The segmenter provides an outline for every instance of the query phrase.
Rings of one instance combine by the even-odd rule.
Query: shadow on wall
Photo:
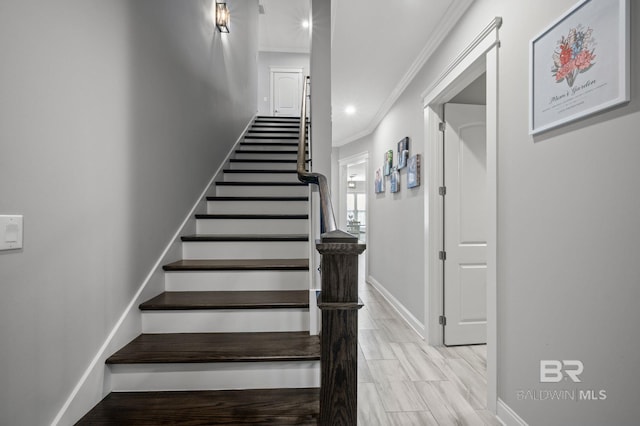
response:
[[[129,124],[130,155],[121,172],[126,174],[129,207],[128,218],[130,241],[124,246],[130,263],[145,265],[130,282],[137,286],[143,280],[148,268],[158,257],[172,235],[255,111],[255,52],[257,48],[257,14],[252,14],[247,4],[235,3],[231,5],[232,23],[230,34],[221,34],[215,27],[212,13],[214,1],[139,0],[130,3],[132,22],[130,61],[130,90],[131,120]]]

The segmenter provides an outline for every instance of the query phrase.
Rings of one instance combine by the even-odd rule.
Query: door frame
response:
[[[442,198],[438,190],[443,180],[442,160],[443,156],[442,148],[443,134],[438,128],[443,112],[443,105],[482,74],[486,72],[487,144],[487,200],[488,204],[487,269],[487,409],[496,414],[497,408],[497,204],[498,90],[498,51],[500,43],[498,31],[502,23],[502,19],[496,16],[483,30],[445,69],[430,87],[423,94],[425,147],[427,172],[426,181],[424,242],[427,255],[425,262],[425,323],[427,334],[427,340],[430,345],[443,345],[443,332],[438,320],[442,314],[443,300],[442,282],[443,276],[441,262],[437,255],[442,248],[443,234]]]
[[[304,83],[304,75],[303,68],[295,67],[286,67],[270,66],[269,69],[270,98],[270,114],[275,116],[274,105],[274,74],[280,72],[298,73],[300,76],[300,81]]]
[[[347,191],[346,183],[348,175],[348,166],[365,163],[365,177],[367,200],[366,212],[365,213],[367,228],[367,245],[369,242],[369,227],[370,189],[369,152],[366,151],[338,160],[339,167],[338,174],[338,227],[346,231],[347,225],[346,217],[347,211],[346,199]],[[365,250],[365,277],[369,277],[369,250]]]

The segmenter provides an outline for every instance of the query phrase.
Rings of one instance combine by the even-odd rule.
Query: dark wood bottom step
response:
[[[310,336],[307,331],[300,332],[254,332],[232,333],[178,333],[142,334],[114,354],[106,360],[106,364],[144,364],[169,363],[249,362],[308,361],[320,360],[320,344],[318,336]]]
[[[143,311],[166,310],[190,310],[213,309],[256,309],[309,308],[309,292],[305,290],[294,290],[292,291],[198,291],[176,292],[165,292],[143,303],[138,307]]]
[[[111,393],[107,396],[78,422],[78,426],[114,426],[135,425],[139,426],[174,425],[190,426],[219,425],[317,425],[319,410],[319,390],[315,387],[301,389],[269,389],[247,390],[171,392],[133,392]]]
[[[163,266],[164,271],[233,271],[256,270],[309,270],[309,260],[304,259],[234,259],[230,260],[220,259],[194,260],[180,260]]]

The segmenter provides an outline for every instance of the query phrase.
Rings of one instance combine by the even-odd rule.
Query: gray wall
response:
[[[638,194],[640,146],[637,142],[640,118],[640,105],[638,101],[638,59],[640,7],[632,0],[632,101],[628,104],[535,137],[528,136],[528,63],[529,41],[576,3],[572,0],[543,0],[536,2],[501,0],[477,0],[435,54],[430,59],[372,135],[364,139],[370,152],[370,173],[382,164],[382,154],[403,136],[410,135],[412,155],[424,147],[422,94],[445,68],[496,15],[505,19],[500,32],[499,66],[498,239],[498,396],[531,425],[634,425],[640,417],[637,386],[640,381],[640,339],[638,335],[640,312],[636,305],[640,297],[640,267],[637,244],[640,239],[640,198]],[[399,195],[386,194],[370,197],[369,228],[370,273],[418,318],[423,318],[424,276],[417,264],[425,257],[416,230],[423,228],[423,188],[412,193],[403,188]],[[539,361],[547,359],[579,359],[585,364],[581,383],[539,384]],[[517,390],[574,389],[606,390],[608,398],[603,401],[518,401]],[[402,245],[403,250],[384,250],[388,246]],[[340,157],[351,148],[340,147]],[[405,224],[394,225],[400,216]]]
[[[261,51],[258,55],[258,113],[261,115],[271,115],[271,104],[270,67],[281,68],[299,68],[303,70],[303,75],[309,75],[310,55],[302,53],[270,52]]]
[[[479,105],[486,105],[486,74],[484,73],[471,83],[459,93],[452,98],[449,102],[452,103],[464,104]]]
[[[0,4],[0,214],[24,214],[24,250],[0,253],[0,384],[0,425],[43,425],[51,422],[184,218],[234,142],[256,110],[257,2],[229,2],[233,21],[230,34],[220,37],[208,16],[212,0],[44,1],[3,0]]]

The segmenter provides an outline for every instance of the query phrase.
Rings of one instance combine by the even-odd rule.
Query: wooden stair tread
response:
[[[244,220],[267,219],[276,219],[289,220],[304,219],[308,219],[308,214],[195,214],[196,219],[240,219]]]
[[[299,129],[299,124],[283,123],[274,123],[263,122],[255,124],[251,127],[251,130],[254,130],[258,128],[271,129],[289,129],[287,130],[295,129]]]
[[[261,142],[253,141],[251,142],[240,142],[241,147],[242,146],[282,146],[291,147],[298,146],[298,142]]]
[[[233,158],[235,159],[230,159],[230,162],[235,163],[290,163],[297,163],[297,160],[293,159],[267,159],[269,158],[261,159],[237,159]]]
[[[207,201],[307,201],[310,199],[305,196],[240,196],[207,196]]]
[[[304,234],[277,234],[273,235],[249,234],[236,234],[232,235],[214,234],[198,234],[194,235],[181,236],[181,240],[185,242],[256,242],[260,241],[269,242],[278,242],[301,241],[309,241],[308,235]]]
[[[246,132],[248,133],[287,133],[285,134],[294,133],[300,133],[296,130],[282,130],[285,129],[291,129],[291,127],[280,128],[276,127],[271,127],[267,129],[257,129],[253,127]],[[255,127],[259,127],[261,126],[257,126]]]
[[[230,259],[180,260],[163,266],[164,271],[222,271],[263,270],[309,270],[309,260],[303,259]]]
[[[156,426],[162,424],[190,426],[217,425],[317,425],[319,410],[319,388],[287,388],[285,389],[262,389],[215,391],[132,392],[114,392],[109,394],[76,424],[80,426],[132,425],[145,426]]]
[[[225,182],[217,182],[216,185],[221,186],[307,186],[309,183],[299,182],[275,182],[253,181],[248,182],[238,181],[227,181]]]
[[[300,138],[297,136],[292,136],[270,135],[257,135],[245,134],[244,138],[245,140],[250,139],[261,139],[282,140],[296,140]]]
[[[277,154],[296,154],[299,152],[296,150],[253,150],[247,149],[245,150],[241,149],[237,149],[236,148],[235,153],[246,154],[270,154],[268,155]]]
[[[165,292],[143,303],[139,307],[142,311],[165,310],[237,309],[263,309],[268,308],[272,309],[285,308],[309,308],[309,292],[305,290],[292,290],[290,291],[196,291],[174,292]]]
[[[300,121],[300,117],[294,116],[283,116],[263,115],[257,115],[255,121],[266,120],[275,120],[296,121]]]
[[[180,363],[239,362],[315,361],[320,359],[320,344],[318,336],[312,336],[306,331],[300,332],[258,332],[214,333],[178,333],[142,334],[114,354],[106,360],[106,364],[135,364]]]
[[[293,174],[297,173],[297,170],[288,170],[266,169],[223,169],[223,173],[236,174],[248,173],[261,174]]]

